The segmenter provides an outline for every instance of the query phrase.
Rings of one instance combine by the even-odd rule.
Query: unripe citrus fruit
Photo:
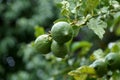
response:
[[[107,54],[107,56],[105,57],[105,61],[106,61],[109,69],[112,70],[120,69],[120,55],[116,53],[111,53]]]
[[[51,48],[52,39],[49,35],[45,34],[41,35],[35,40],[35,41],[34,45],[37,51],[41,53],[42,54],[46,54],[50,52],[51,51],[50,46]]]
[[[51,45],[51,50],[55,56],[60,58],[64,58],[65,56],[68,52],[67,45],[66,44],[62,44],[60,45],[55,41],[53,41]]]
[[[91,68],[92,66],[95,70],[99,78],[100,77],[101,77],[107,73],[107,65],[105,61],[101,60],[97,60],[93,62],[90,66]]]
[[[58,44],[62,44],[68,41],[72,38],[73,34],[73,30],[70,24],[66,22],[60,21],[62,22],[58,22],[53,25],[51,31],[52,38],[56,41],[57,41]]]

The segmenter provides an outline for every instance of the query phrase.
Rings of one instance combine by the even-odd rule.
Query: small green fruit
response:
[[[41,35],[35,40],[35,41],[34,45],[37,51],[41,53],[42,54],[46,54],[50,52],[51,51],[50,46],[51,48],[52,39],[49,35],[45,34]]]
[[[51,30],[51,34],[53,39],[59,44],[63,44],[71,39],[73,35],[73,30],[70,24],[66,22],[58,22],[54,24]]]
[[[68,52],[67,45],[66,44],[62,44],[60,45],[55,41],[53,41],[51,45],[51,50],[55,56],[60,58],[64,58],[65,56]]]
[[[91,68],[92,66],[95,70],[98,76],[99,77],[100,77],[104,76],[107,72],[107,65],[105,61],[101,60],[97,60],[93,62],[90,66]]]
[[[105,60],[107,63],[109,69],[111,70],[115,70],[120,69],[120,55],[116,53],[110,53],[106,55]]]

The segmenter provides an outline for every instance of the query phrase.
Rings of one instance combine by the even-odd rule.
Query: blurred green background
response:
[[[42,34],[48,32],[53,24],[54,21],[60,17],[60,12],[59,8],[57,5],[57,3],[62,0],[0,0],[0,80],[72,80],[72,78],[66,74],[71,70],[74,69],[80,66],[80,62],[81,60],[86,63],[81,63],[81,65],[89,63],[84,58],[80,59],[76,58],[76,54],[70,60],[62,60],[53,56],[54,55],[49,54],[45,56],[43,56],[36,52],[31,46],[32,42],[36,39],[37,34]],[[100,48],[105,49],[108,43],[112,41],[117,41],[115,40],[119,39],[120,34],[118,30],[115,35],[114,31],[112,33],[106,30],[106,32],[105,36],[103,40],[100,40],[92,31],[85,27],[81,29],[79,34],[75,39],[74,37],[74,42],[82,40],[86,41],[90,41],[91,43],[87,43],[91,45],[92,42],[93,45],[89,53],[98,48]],[[87,48],[83,48],[84,51]],[[40,32],[42,33],[36,33],[38,32],[36,31]],[[71,64],[75,63],[74,64],[74,65]],[[87,50],[86,53],[88,52]]]
[[[31,41],[35,40],[35,34],[34,36],[36,26],[41,26],[45,29],[46,33],[50,29],[52,24],[53,24],[53,21],[59,17],[59,11],[56,5],[57,1],[60,1],[58,0],[0,0],[0,80],[47,80],[47,78],[50,78],[49,75],[52,72],[48,71],[51,67],[51,63],[49,64],[47,63],[49,62],[43,59],[45,58],[38,54],[35,54],[34,50],[30,47],[28,46]],[[46,65],[50,65],[49,67],[47,66]],[[53,80],[51,79],[53,78],[49,79],[48,80]]]

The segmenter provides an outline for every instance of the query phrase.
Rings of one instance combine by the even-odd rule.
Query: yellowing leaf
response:
[[[83,66],[77,69],[76,70],[76,71],[81,73],[82,74],[95,74],[95,70],[92,68],[88,66]]]
[[[91,61],[102,58],[105,56],[104,51],[103,53],[102,49],[98,49],[97,51],[96,49],[90,57],[90,59]]]
[[[77,68],[77,69],[72,71],[68,73],[69,75],[74,77],[75,79],[76,80],[86,80],[87,75],[96,75],[96,73],[94,69],[94,68],[87,66],[83,66],[79,68]]]
[[[86,80],[87,76],[86,74],[82,74],[78,76],[74,76],[75,80]]]

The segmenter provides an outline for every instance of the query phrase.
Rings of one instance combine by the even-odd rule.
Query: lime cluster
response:
[[[35,41],[34,45],[37,51],[41,53],[42,54],[46,54],[50,52],[51,52],[57,57],[64,58],[68,52],[68,48],[66,43],[70,40],[72,39],[73,35],[73,30],[72,26],[68,23],[63,21],[59,22],[58,22],[53,25],[51,30],[50,33],[51,34],[44,34],[39,36]]]
[[[99,59],[93,62],[90,66],[91,68],[92,66],[95,70],[98,76],[101,77],[105,75],[105,73],[106,75],[108,71],[111,71],[120,70],[120,54],[114,53],[110,53],[106,55],[104,59]]]

